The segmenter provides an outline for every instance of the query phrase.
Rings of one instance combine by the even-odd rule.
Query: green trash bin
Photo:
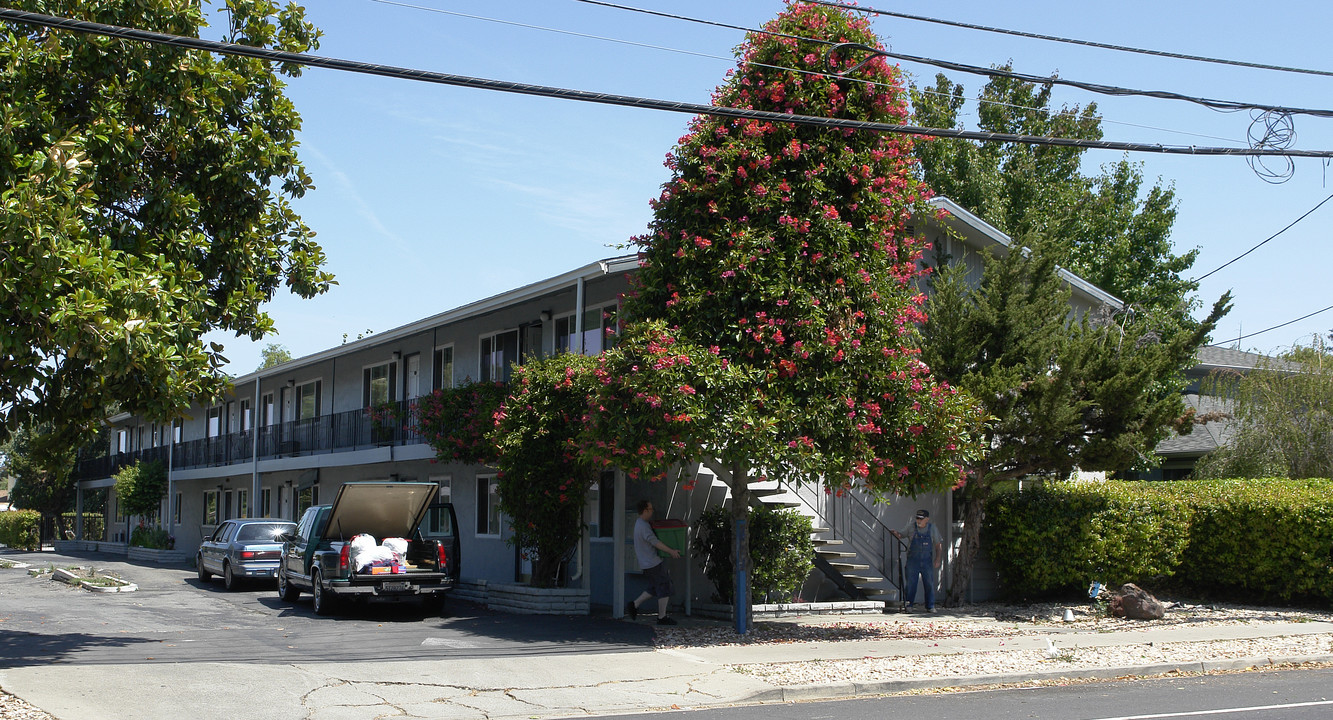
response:
[[[687,526],[683,520],[669,518],[650,521],[654,533],[663,544],[683,554],[686,548],[687,538]],[[664,558],[670,558],[670,554],[658,549],[658,555]]]

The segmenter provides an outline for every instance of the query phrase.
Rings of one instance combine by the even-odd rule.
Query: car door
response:
[[[305,566],[305,557],[318,508],[313,507],[306,510],[293,533],[292,539],[284,544],[282,563],[288,582],[301,586],[310,586],[309,575]]]
[[[210,538],[201,545],[201,560],[206,571],[217,574],[222,573],[221,560],[221,552],[225,545],[226,539],[234,524],[228,520],[218,527]]]

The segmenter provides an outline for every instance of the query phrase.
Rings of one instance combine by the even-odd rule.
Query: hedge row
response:
[[[0,544],[17,549],[40,550],[40,513],[33,510],[11,510],[4,512],[0,512]]]
[[[988,507],[982,534],[1006,594],[1015,597],[1039,597],[1083,590],[1093,579],[1113,584],[1131,582],[1152,587],[1169,587],[1199,593],[1264,600],[1333,601],[1333,481],[1272,479],[1160,482],[1055,483],[997,496]]]

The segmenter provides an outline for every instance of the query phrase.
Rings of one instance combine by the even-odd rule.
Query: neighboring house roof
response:
[[[1156,449],[1156,454],[1165,457],[1197,457],[1210,453],[1228,442],[1234,434],[1233,422],[1228,418],[1208,422],[1194,427],[1191,433],[1184,435],[1175,435],[1161,442]],[[1232,404],[1230,399],[1192,393],[1184,396],[1185,403],[1199,415],[1217,412],[1230,414]]]
[[[1257,367],[1260,361],[1267,361],[1268,366],[1275,369],[1298,370],[1300,365],[1265,355],[1217,346],[1205,346],[1198,351],[1198,363],[1193,370],[1205,373],[1217,370],[1231,370],[1244,373]]]

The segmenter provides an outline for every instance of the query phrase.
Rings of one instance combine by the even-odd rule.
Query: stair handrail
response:
[[[906,543],[900,538],[894,537],[891,530],[861,498],[849,492],[843,492],[839,497],[851,498],[873,521],[883,540],[878,564],[869,549],[858,548],[849,526],[840,533],[836,522],[830,522],[830,528],[836,539],[840,534],[858,554],[865,553],[867,561],[875,571],[897,590],[900,604],[903,592],[902,564],[896,560],[906,548]],[[829,513],[812,504],[800,493],[799,488],[791,494],[823,521],[829,522]],[[888,550],[890,537],[899,545],[890,556]],[[898,573],[891,572],[896,568]]]

